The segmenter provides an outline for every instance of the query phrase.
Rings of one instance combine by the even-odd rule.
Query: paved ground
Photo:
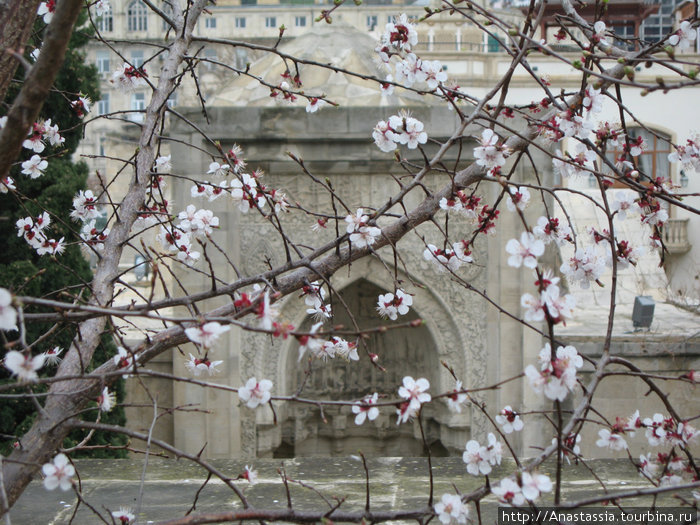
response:
[[[286,507],[285,490],[276,471],[283,463],[289,477],[311,484],[328,498],[347,497],[343,509],[362,509],[364,505],[364,474],[360,463],[352,458],[306,458],[289,460],[255,460],[255,467],[261,477],[256,485],[248,486],[246,482],[237,482],[255,507]],[[184,515],[205,480],[204,471],[191,463],[152,459],[149,465],[139,520],[149,524]],[[372,509],[392,509],[420,507],[425,505],[428,484],[427,463],[424,458],[383,458],[370,460]],[[81,477],[84,497],[95,509],[107,515],[106,509],[116,510],[121,506],[136,508],[143,463],[135,460],[80,460],[76,462]],[[10,513],[14,525],[68,524],[76,509],[76,496],[70,492],[47,492],[39,481],[34,481]],[[484,480],[467,474],[461,458],[435,458],[436,497],[453,490],[452,483],[463,493],[475,488]],[[597,460],[589,463],[612,490],[623,490],[648,486],[626,460]],[[211,480],[201,492],[196,512],[229,510],[237,507],[235,495],[222,482]],[[585,467],[570,465],[565,470],[565,499],[601,494],[601,488]],[[291,491],[295,508],[308,510],[325,508],[323,501],[312,491],[293,485]],[[78,525],[103,523],[84,505],[79,505],[73,523]],[[245,463],[240,461],[215,461],[216,466],[233,478],[242,472]],[[491,495],[483,507],[484,523],[495,523],[497,504]],[[495,480],[513,470],[513,464],[505,462],[491,477]],[[668,497],[657,501],[658,506],[673,505]],[[552,468],[546,466],[540,470],[553,476]]]
[[[691,340],[700,338],[700,314],[667,303],[659,302],[655,304],[653,320],[650,329],[635,330],[632,320],[633,303],[617,303],[616,308],[613,334],[617,339],[634,340]],[[557,325],[556,333],[561,336],[578,337],[582,336],[599,337],[605,335],[607,328],[607,305],[589,305],[582,303],[574,311],[574,319],[567,322],[566,326]]]

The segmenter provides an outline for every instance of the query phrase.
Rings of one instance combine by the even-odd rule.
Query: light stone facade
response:
[[[277,107],[266,90],[245,79],[235,80],[223,70],[204,71],[213,101],[206,123],[191,93],[185,89],[177,109],[226,149],[235,143],[242,145],[251,169],[263,169],[265,183],[282,191],[309,210],[330,212],[330,200],[285,153],[294,152],[321,181],[326,177],[351,209],[368,202],[377,204],[397,189],[389,174],[402,175],[391,154],[383,154],[371,143],[371,131],[377,121],[408,107],[425,125],[430,137],[443,140],[453,129],[455,114],[444,107],[425,105],[412,94],[400,91],[390,97],[380,96],[374,86],[340,73],[330,79],[311,71],[302,78],[308,94],[321,88],[342,106],[310,115],[302,107]],[[374,390],[394,396],[403,373],[430,378],[432,393],[450,390],[455,384],[440,362],[445,360],[470,389],[519,375],[526,366],[536,362],[543,338],[452,280],[435,276],[435,269],[420,256],[425,246],[437,232],[427,224],[398,243],[403,255],[395,274],[415,297],[413,314],[424,321],[423,326],[371,338],[370,344],[382,354],[382,363],[397,365],[381,375],[368,364],[316,364],[307,391],[310,397],[355,399]],[[254,411],[241,407],[235,394],[157,379],[149,385],[158,393],[160,406],[196,407],[198,411],[177,411],[159,420],[154,434],[192,453],[207,443],[206,457],[240,457],[302,455],[343,455],[361,450],[370,455],[410,455],[423,453],[417,423],[397,427],[393,411],[385,408],[377,421],[356,428],[349,408],[323,410],[309,405],[276,405],[275,415],[267,406]],[[223,254],[211,248],[208,253],[222,281],[231,282],[240,274],[250,277],[268,266],[284,262],[284,250],[271,223],[253,214],[244,215],[222,199],[202,206],[214,211],[222,226],[214,237]],[[225,361],[217,382],[236,388],[253,376],[273,380],[276,394],[291,395],[301,379],[296,343],[233,328],[213,357]],[[516,216],[503,212],[495,236],[482,239],[475,249],[475,262],[459,274],[476,290],[483,291],[506,312],[520,314],[520,297],[532,288],[531,271],[508,268],[503,244],[522,228]],[[331,281],[364,329],[379,322],[372,314],[377,293],[393,291],[393,253],[388,248],[339,272]],[[341,57],[365,74],[375,74],[372,39],[341,24],[291,41],[283,49],[325,63]],[[442,401],[426,409],[424,430],[435,454],[458,454],[469,437],[483,441],[490,425],[475,403],[465,407],[461,414],[451,414]],[[508,67],[509,57],[503,53],[432,50],[421,55],[442,60],[449,75],[475,96],[481,96]],[[194,156],[188,148],[171,147],[175,174],[183,176],[169,187],[178,212],[190,201],[191,180],[202,180],[216,151],[199,135],[174,118],[169,129],[173,138],[211,152]],[[632,338],[632,357],[645,367],[677,375],[698,365],[698,344],[691,315],[682,332],[687,341],[682,360],[658,350],[651,359],[643,352],[645,336]],[[492,415],[507,403],[524,412],[541,412],[552,407],[521,380],[475,396]],[[313,218],[295,210],[284,221],[292,238],[300,245],[332,240],[335,232],[312,233]],[[529,414],[527,430],[512,439],[516,449],[527,455],[548,442],[542,414]],[[548,57],[532,58],[530,63],[557,87],[574,89],[575,70]],[[656,294],[662,273],[627,274],[626,304],[637,293]],[[529,74],[518,68],[509,94],[513,103],[528,104],[536,96]],[[309,326],[301,301],[293,294],[280,302],[282,318],[296,326]],[[195,349],[185,346],[158,359],[153,368],[186,375],[183,357]],[[616,402],[620,394],[613,389],[598,397],[602,412],[612,419],[633,405],[638,393],[621,405]],[[136,124],[104,130],[107,143],[128,152]],[[584,351],[595,356],[601,342],[584,338],[591,333],[585,323],[560,331],[572,341],[581,341]],[[667,112],[659,115],[654,105],[637,105],[650,126],[657,127],[672,110],[654,94],[652,99]],[[178,277],[191,292],[210,288],[211,280],[195,271],[180,271]],[[279,81],[279,65],[264,57],[250,69],[274,85]],[[533,152],[539,175],[546,184],[559,184],[547,156]],[[151,407],[129,409],[130,425],[141,429],[151,426]],[[672,141],[688,135],[694,118],[690,111],[674,120]],[[681,387],[679,400],[689,415],[698,413],[698,402]],[[130,389],[130,401],[149,404],[150,400],[135,383]],[[514,179],[520,182],[535,182],[534,173],[519,167]],[[119,170],[118,162],[106,160],[102,168],[109,177]],[[555,269],[563,255],[551,249],[545,257]],[[451,233],[468,232],[471,226],[450,220]],[[425,180],[430,188],[440,187],[445,181],[433,173]],[[639,72],[641,80],[662,73],[653,68]],[[336,303],[337,323],[349,323],[341,307]],[[419,202],[423,194],[408,194],[407,206]],[[488,201],[496,195],[497,187],[482,188]],[[543,212],[534,206],[526,211],[532,221]],[[218,306],[228,297],[204,303],[203,308]],[[664,341],[669,331],[661,325],[656,334]],[[643,265],[647,271],[659,260],[653,258]],[[474,144],[467,140],[463,151],[470,152]],[[604,297],[595,306],[601,315]],[[588,446],[585,453],[602,454]],[[582,190],[587,181],[575,181]]]

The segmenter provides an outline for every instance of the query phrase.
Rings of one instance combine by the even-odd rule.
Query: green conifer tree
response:
[[[82,118],[71,105],[81,94],[93,101],[99,100],[99,83],[96,67],[86,64],[83,49],[91,34],[83,27],[88,15],[84,13],[72,37],[65,61],[41,113],[42,118],[58,125],[65,142],[61,148],[48,146],[40,155],[48,160],[48,167],[41,177],[32,179],[22,174],[19,164],[33,155],[27,149],[11,173],[18,191],[0,194],[0,236],[10,241],[0,251],[0,287],[8,288],[15,294],[66,300],[67,296],[83,296],[92,276],[90,266],[77,242],[80,227],[70,217],[74,194],[86,188],[88,169],[84,162],[74,163],[71,159],[83,134]],[[39,215],[44,210],[49,211],[52,220],[50,238],[66,237],[67,245],[63,254],[55,256],[38,255],[23,239],[15,234],[15,222],[20,218]],[[0,398],[0,454],[7,454],[11,446],[20,446],[16,441],[31,424],[36,409],[27,398]],[[31,348],[34,354],[57,347],[68,349],[76,328],[72,323],[49,323],[35,322],[26,324],[26,342],[31,343],[44,334],[50,334]],[[126,437],[96,432],[89,444],[119,447],[126,443]],[[110,335],[106,334],[92,361],[96,364],[103,362],[117,351]],[[126,455],[124,450],[105,448],[77,454],[97,457],[118,457]],[[3,113],[9,108],[18,91],[24,71],[20,68],[4,103]],[[125,420],[123,409],[118,407],[101,417],[101,421],[113,424],[123,424]],[[38,48],[45,26],[40,17],[36,23],[32,44]],[[63,445],[69,447],[81,441],[86,432],[75,430]],[[120,401],[124,396],[123,381],[118,381],[112,387]],[[81,416],[94,420],[97,413],[95,402]],[[0,382],[7,382],[11,374],[4,368],[0,368]],[[0,344],[15,339],[15,331],[9,339],[0,331]],[[56,369],[55,365],[46,367],[42,374],[51,374]],[[32,390],[40,394],[46,387],[34,386]],[[25,312],[36,312],[42,309],[28,307]],[[31,61],[30,48],[26,50],[27,61]],[[7,350],[2,344],[0,348],[3,356]],[[16,390],[27,393],[25,388]]]

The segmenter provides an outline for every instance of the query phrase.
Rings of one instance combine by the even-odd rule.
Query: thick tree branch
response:
[[[19,64],[14,53],[22,53],[31,33],[40,0],[0,0],[0,40],[0,99],[4,99],[11,81]]]
[[[177,79],[179,66],[187,52],[195,23],[208,0],[197,0],[190,8],[186,27],[181,27],[180,36],[171,44],[169,54],[146,112],[135,163],[135,175],[129,190],[119,208],[119,219],[114,225],[105,243],[103,254],[98,264],[92,284],[93,296],[91,304],[108,305],[114,292],[114,283],[120,272],[118,265],[122,252],[140,208],[143,204],[157,150],[158,133],[168,98]],[[92,388],[87,388],[84,382],[58,382],[52,386],[42,413],[32,427],[22,438],[22,448],[13,452],[11,459],[17,462],[5,463],[3,471],[10,507],[14,503],[31,479],[35,471],[52,456],[70,430],[66,421],[81,409],[89,399],[96,397],[100,387],[99,379],[93,379]],[[85,321],[78,326],[77,334],[57,372],[57,376],[80,374],[91,360],[105,327],[106,317],[100,317]],[[182,26],[184,18],[180,15],[179,22]],[[8,509],[3,505],[3,515]],[[51,26],[56,22],[57,12]],[[0,150],[0,155],[5,154],[5,150]],[[2,131],[8,131],[9,125]]]

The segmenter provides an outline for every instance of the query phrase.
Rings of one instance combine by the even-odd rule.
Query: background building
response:
[[[199,74],[199,86],[186,77],[172,105],[225,147],[240,143],[251,168],[262,167],[272,185],[321,210],[329,204],[322,194],[312,189],[285,151],[298,152],[312,169],[333,181],[334,187],[355,204],[389,194],[393,188],[384,175],[397,169],[390,155],[380,153],[369,138],[376,122],[408,106],[425,124],[431,137],[446,137],[455,118],[446,108],[427,105],[407,91],[383,96],[376,86],[347,75],[302,71],[305,92],[320,89],[341,106],[307,114],[301,101],[296,107],[279,107],[253,76],[277,86],[285,65],[248,43],[273,44],[285,25],[281,50],[322,63],[336,63],[369,75],[380,74],[372,56],[378,33],[389,18],[403,11],[416,18],[424,13],[421,5],[372,5],[340,10],[331,26],[316,20],[326,5],[236,5],[222,1],[198,22],[201,46],[195,46],[190,66]],[[156,433],[187,451],[198,451],[208,441],[207,454],[215,457],[325,454],[347,454],[360,447],[378,455],[421,454],[416,425],[397,428],[389,410],[373,425],[355,428],[349,409],[320,414],[319,410],[294,406],[280,407],[277,426],[269,409],[252,412],[227,393],[156,380],[151,385],[160,392],[162,406],[199,405],[213,414],[189,413],[161,419]],[[425,289],[431,268],[420,256],[424,247],[418,237],[405,241],[416,257],[407,261],[400,278],[414,284],[416,313],[427,322],[419,331],[375,338],[374,344],[385,351],[388,363],[412,362],[417,375],[428,376],[435,391],[449,391],[452,379],[439,362],[446,359],[473,389],[519,373],[536,359],[543,340],[493,309],[484,311],[482,300],[445,279],[438,288]],[[671,375],[698,367],[697,318],[660,304],[653,334],[625,334],[631,330],[631,305],[636,295],[652,295],[661,303],[671,298],[692,303],[699,295],[700,228],[687,227],[696,217],[675,208],[665,231],[668,276],[658,268],[659,258],[651,253],[636,267],[622,273],[615,344],[648,370]],[[123,93],[110,84],[111,72],[125,61],[151,72],[162,58],[155,43],[167,28],[138,1],[113,2],[113,13],[97,22],[114,41],[111,48],[95,43],[89,53],[103,75],[103,96],[96,111],[112,116],[89,125],[81,152],[89,155],[103,182],[120,179],[121,163],[113,158],[132,153],[148,90]],[[509,67],[511,59],[494,38],[483,38],[480,29],[446,15],[420,23],[418,53],[425,59],[439,59],[450,80],[476,97],[483,96]],[[643,98],[637,89],[623,88],[623,99],[644,126],[630,132],[644,135],[649,145],[641,165],[660,175],[670,175],[684,193],[700,193],[700,180],[668,162],[669,142],[682,143],[694,131],[698,116],[693,105],[680,104],[674,94],[656,91]],[[223,382],[236,388],[251,376],[272,378],[278,394],[291,394],[299,381],[295,344],[233,329],[227,337]],[[529,271],[517,272],[507,266],[503,246],[517,228],[516,219],[503,213],[496,236],[482,243],[465,279],[509,311],[519,312],[521,295],[531,287]],[[227,227],[219,241],[236,265],[249,274],[255,273],[266,256],[275,262],[282,252],[268,223],[238,212],[231,203],[215,202],[209,206]],[[469,436],[483,439],[489,424],[475,405],[456,415],[436,404],[426,416],[428,440],[436,453],[457,453]],[[333,364],[310,382],[310,394],[356,398],[372,390],[388,391],[400,383],[394,375],[377,376],[371,367]],[[373,321],[362,312],[373,311],[378,293],[389,291],[381,278],[382,264],[371,260],[356,264],[333,283],[364,324]],[[594,357],[601,343],[590,335],[590,327],[599,322],[610,291],[595,289],[581,294],[582,319],[561,329],[561,334]],[[217,152],[171,115],[169,134],[174,138],[210,151],[197,156],[181,148],[171,148],[175,174],[199,180]],[[544,411],[548,406],[519,381],[482,396],[493,413],[506,404],[520,403],[521,411]],[[531,56],[531,71],[546,77],[554,89],[578,90],[580,80],[574,67],[550,56]],[[510,85],[508,103],[524,107],[542,98],[530,72],[518,67]],[[611,418],[638,403],[640,393],[631,387],[629,398],[612,391],[599,398],[600,408]],[[589,180],[563,181],[554,173],[548,156],[537,157],[538,172],[552,185],[567,185],[593,197]],[[567,208],[578,231],[599,220],[586,204],[571,197]],[[280,305],[286,319],[297,326],[310,322],[291,296]],[[181,354],[175,352],[161,356],[153,366],[169,372],[185,373]],[[293,213],[289,224],[299,239],[315,240],[308,218]],[[637,68],[636,80],[653,84],[670,71],[655,65]],[[544,443],[535,431],[518,437],[516,446],[526,454]],[[189,182],[174,182],[170,188],[174,202],[182,208],[189,199]],[[692,414],[697,413],[697,402],[683,384],[673,393]],[[152,408],[131,410],[131,425],[149,427]],[[209,282],[190,271],[179,276],[190,287],[209,287]],[[236,277],[224,258],[213,256],[223,280]],[[535,183],[534,172],[517,171],[516,181]],[[640,225],[628,227],[631,239],[649,235]],[[548,253],[553,268],[568,254]],[[148,402],[144,393],[134,388],[130,400]],[[225,46],[225,39],[241,40],[240,46]],[[542,211],[532,208],[527,215],[533,221]],[[207,100],[207,117],[202,116],[201,99]],[[498,188],[484,189],[487,201]],[[685,98],[698,93],[693,87],[684,91]],[[671,355],[667,352],[669,340],[677,345]],[[125,269],[133,265],[131,253],[124,262]],[[517,10],[503,13],[516,20]],[[124,291],[123,302],[134,297]],[[601,453],[589,447],[583,453]]]

